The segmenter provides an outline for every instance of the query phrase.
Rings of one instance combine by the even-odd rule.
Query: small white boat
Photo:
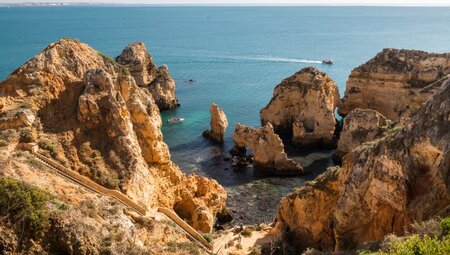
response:
[[[326,64],[330,65],[334,63],[331,59],[324,59],[326,60],[322,60],[322,64]]]
[[[167,121],[167,123],[179,123],[184,121],[184,118],[172,117],[174,118],[169,118]]]

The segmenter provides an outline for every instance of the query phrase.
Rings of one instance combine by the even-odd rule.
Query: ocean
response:
[[[345,82],[352,69],[365,62],[384,48],[397,48],[416,49],[435,52],[450,52],[450,8],[437,7],[233,7],[179,6],[175,7],[151,6],[91,7],[28,7],[0,8],[0,79],[4,79],[16,68],[42,50],[50,43],[64,37],[76,38],[113,57],[117,56],[128,43],[142,40],[157,64],[167,64],[176,82],[176,92],[182,107],[162,113],[163,120],[175,116],[186,118],[185,122],[177,124],[163,124],[164,139],[170,148],[173,161],[180,165],[184,173],[195,173],[215,179],[228,190],[228,206],[235,211],[235,221],[245,223],[270,222],[275,215],[278,201],[291,190],[314,178],[332,164],[330,157],[333,151],[321,151],[299,152],[293,148],[287,147],[290,156],[301,161],[308,172],[303,176],[284,178],[272,177],[257,172],[250,168],[242,171],[233,171],[230,162],[224,160],[233,144],[232,133],[236,123],[259,126],[259,110],[269,102],[275,85],[284,78],[307,66],[315,66],[329,75],[337,82],[342,96],[345,89]],[[201,132],[209,127],[209,107],[212,102],[217,103],[227,114],[229,125],[224,146],[214,145],[202,137]],[[333,58],[335,65],[321,65],[321,59]]]

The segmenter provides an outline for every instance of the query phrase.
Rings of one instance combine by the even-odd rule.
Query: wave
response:
[[[323,61],[315,60],[304,59],[294,58],[274,57],[270,56],[214,56],[217,58],[227,59],[238,60],[258,61],[275,62],[297,63],[318,63],[319,65]]]

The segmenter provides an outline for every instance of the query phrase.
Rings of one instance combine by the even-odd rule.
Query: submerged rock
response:
[[[211,120],[210,123],[210,129],[203,132],[203,136],[217,143],[223,143],[225,132],[228,126],[228,122],[225,114],[223,110],[220,108],[214,103],[212,103],[210,109]]]
[[[360,109],[358,108],[351,111],[343,120],[343,127],[335,154],[336,158],[342,158],[346,154],[362,144],[382,137],[387,130],[391,127],[391,123],[388,119],[378,112],[370,109]]]
[[[367,143],[353,150],[344,158],[342,167],[331,168],[313,181],[282,199],[279,205],[276,221],[278,234],[289,237],[290,242],[299,250],[311,247],[329,251],[350,250],[363,243],[380,240],[390,233],[400,235],[407,231],[411,224],[429,219],[448,207],[450,202],[450,160],[450,81],[447,81],[444,85],[427,103],[422,105],[419,110],[404,127],[395,129],[373,143]]]
[[[162,65],[159,69],[154,63],[143,42],[136,42],[128,45],[116,59],[118,63],[127,67],[134,78],[138,86],[147,88],[153,96],[153,98],[161,111],[173,108],[179,105],[178,100],[175,95],[175,82],[172,78],[166,65]]]
[[[245,154],[246,147],[250,148],[253,154],[254,160],[254,167],[278,175],[297,175],[303,173],[303,168],[299,163],[291,159],[288,159],[287,155],[284,151],[284,146],[279,136],[275,134],[272,125],[269,123],[260,128],[255,128],[242,125],[238,123],[233,134],[233,139],[235,144],[232,150],[236,154]]]
[[[402,117],[407,117],[416,111],[423,103],[427,101],[440,86],[450,73],[450,53],[439,54],[413,50],[386,49],[364,64],[354,69],[348,78],[344,97],[340,103],[338,111],[342,115],[346,115],[356,108],[364,108],[376,110],[391,120],[396,121]]]
[[[283,80],[280,84],[275,87],[272,99],[267,106],[260,111],[260,115],[262,126],[270,122],[278,134],[285,135],[292,138],[293,143],[300,146],[322,146],[329,147],[334,145],[333,137],[335,132],[336,122],[334,112],[339,99],[339,92],[336,84],[330,77],[313,67],[308,67],[301,70],[290,77]]]

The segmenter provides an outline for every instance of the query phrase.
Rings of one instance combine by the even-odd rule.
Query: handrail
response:
[[[124,195],[119,191],[106,188],[75,172],[67,168],[43,155],[38,152],[32,152],[34,156],[38,158],[51,166],[57,170],[57,171],[61,172],[83,186],[102,194],[107,195],[114,198],[118,201],[127,206],[130,207],[137,212],[142,215],[146,215],[146,210],[142,207],[133,202],[133,201]]]
[[[160,207],[159,206],[158,211],[164,214],[178,225],[189,234],[199,241],[206,247],[211,250],[213,249],[213,246],[201,235],[193,228],[183,220],[174,212],[168,208]]]
[[[115,199],[125,205],[131,208],[137,212],[142,215],[146,215],[146,210],[142,207],[138,205],[119,191],[106,188],[98,184],[86,177],[81,175],[77,172],[73,171],[51,159],[43,155],[36,151],[31,150],[31,153],[36,157],[53,168],[61,174],[69,178],[79,184],[97,193],[109,196]],[[175,212],[167,208],[159,207],[158,212],[162,213],[174,222],[189,235],[193,237],[195,240],[208,249],[212,251],[213,247],[202,235],[178,216]]]

